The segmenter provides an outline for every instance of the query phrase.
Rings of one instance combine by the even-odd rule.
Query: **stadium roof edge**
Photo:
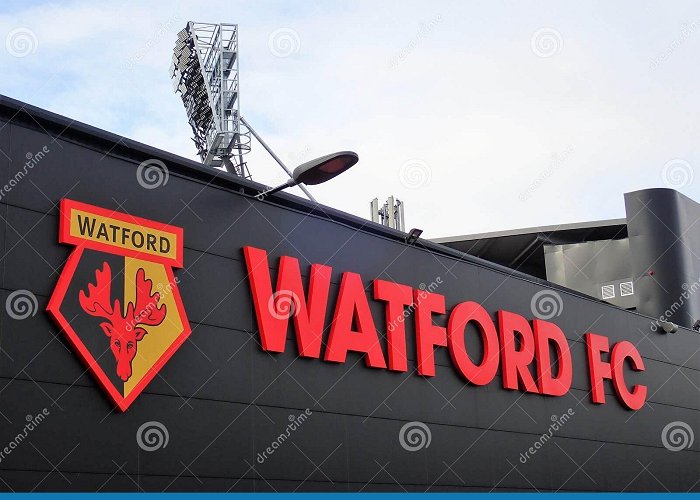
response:
[[[617,226],[625,225],[627,222],[626,218],[620,218],[618,219],[611,219],[560,224],[535,227],[519,228],[515,229],[463,235],[432,238],[430,240],[437,243],[448,243],[458,241],[468,241],[482,239],[521,235],[544,233],[551,233],[561,231],[584,229],[588,229],[600,227]]]

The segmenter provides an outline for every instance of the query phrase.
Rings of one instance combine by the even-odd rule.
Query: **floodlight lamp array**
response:
[[[238,26],[230,24],[213,24],[189,22],[185,28],[178,33],[174,49],[170,73],[175,92],[180,94],[194,135],[193,140],[204,164],[217,166],[222,164],[239,175],[249,177],[242,155],[250,151],[250,132],[241,120],[239,108],[238,47]]]

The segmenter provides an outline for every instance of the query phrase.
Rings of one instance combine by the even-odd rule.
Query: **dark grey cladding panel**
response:
[[[343,483],[348,481],[348,421],[351,417],[314,412],[305,408],[292,409],[284,408],[263,407],[254,409],[256,434],[254,441],[255,461],[250,463],[261,477],[289,480],[329,481]]]
[[[7,121],[0,119],[0,190],[0,202],[3,202],[8,193],[13,187],[9,185],[10,175],[9,176],[11,162],[10,153],[11,153],[10,144],[10,127]],[[5,239],[7,227],[6,223],[7,213],[7,206],[0,203],[0,247],[3,257],[6,249]],[[4,275],[0,277],[0,286],[4,287]]]
[[[68,492],[83,492],[87,493],[94,492],[140,492],[138,478],[127,475],[119,472],[119,467],[115,465],[115,474],[96,474],[68,472],[57,472],[38,470],[2,470],[2,482],[4,491],[24,492],[33,491],[38,493],[47,492],[53,493]],[[141,477],[142,483],[145,478]],[[40,455],[36,456],[41,459]]]
[[[96,383],[87,372],[83,364],[58,328],[44,312],[48,302],[48,297],[35,295],[37,307],[32,309],[35,314],[23,314],[19,316],[10,316],[6,307],[10,294],[8,290],[0,290],[0,296],[3,306],[0,316],[2,351],[2,362],[0,362],[0,395],[9,387],[17,383],[15,379],[47,381],[58,384],[86,386],[96,387]]]
[[[179,285],[188,317],[191,321],[247,331],[253,331],[252,303],[247,274],[241,262],[209,254],[186,250],[185,255],[186,267],[176,273],[182,278]]]
[[[123,470],[129,474],[143,473],[175,476],[187,472],[183,463],[196,475],[220,477],[241,477],[249,472],[244,460],[253,461],[252,426],[256,411],[251,405],[218,402],[193,398],[183,407],[181,397],[149,394],[143,393],[126,413],[115,412],[104,405],[98,388],[35,383],[31,381],[16,381],[0,392],[0,403],[9,422],[2,432],[3,442],[9,442],[24,427],[26,414],[35,415],[46,408],[50,414],[31,432],[31,443],[23,442],[2,461],[1,469],[45,469],[38,463],[39,449],[55,464],[65,458],[61,470],[94,473],[114,473],[115,463],[124,465]],[[143,423],[157,421],[167,429],[168,439],[163,453],[147,452],[139,446],[137,432]],[[196,417],[207,414],[206,425],[194,425]],[[142,437],[141,442],[144,446],[154,443]]]
[[[9,205],[2,205],[7,214],[4,225],[7,229],[7,243],[3,252],[3,261],[5,265],[5,278],[6,288],[15,289],[28,289],[39,295],[50,296],[54,288],[64,264],[73,247],[65,245],[58,245],[58,214],[48,214],[25,209]]]

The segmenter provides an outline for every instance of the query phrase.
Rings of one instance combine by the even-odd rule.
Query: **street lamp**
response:
[[[359,158],[355,152],[347,151],[342,151],[323,156],[302,164],[295,168],[290,179],[286,182],[278,186],[259,193],[255,196],[261,200],[267,196],[282,190],[286,188],[301,184],[310,185],[316,185],[327,181],[333,178],[347,170],[358,162]]]

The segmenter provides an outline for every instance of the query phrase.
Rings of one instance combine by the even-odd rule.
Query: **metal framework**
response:
[[[186,28],[179,32],[174,49],[170,72],[175,92],[180,94],[194,134],[193,140],[204,165],[221,166],[243,177],[251,178],[242,156],[250,150],[250,129],[241,121],[240,108],[238,53],[238,25],[188,22]]]

